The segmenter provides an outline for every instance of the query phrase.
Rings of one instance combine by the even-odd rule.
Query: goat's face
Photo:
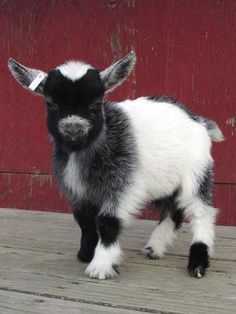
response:
[[[22,65],[11,59],[9,59],[8,65],[11,72],[18,82],[35,93],[43,95],[47,106],[47,118],[49,131],[56,141],[66,149],[71,150],[78,150],[82,149],[97,137],[103,129],[104,121],[102,101],[105,93],[112,90],[124,81],[133,69],[136,59],[135,53],[131,52],[125,57],[101,72],[98,71],[91,66],[81,62],[71,61],[57,67],[52,70],[47,74],[39,70],[29,68]]]
[[[101,132],[103,125],[103,115],[102,102],[104,95],[104,86],[101,80],[99,72],[88,65],[76,62],[70,62],[50,71],[48,74],[44,87],[44,95],[48,113],[47,118],[49,131],[53,136],[58,141],[65,147],[71,150],[76,150],[84,148],[88,144]],[[78,73],[75,77],[74,73]]]

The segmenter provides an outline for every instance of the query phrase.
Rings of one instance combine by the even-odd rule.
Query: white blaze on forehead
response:
[[[75,115],[71,115],[66,117],[61,120],[60,119],[59,125],[59,129],[63,134],[64,130],[64,127],[69,124],[78,124],[80,125],[82,130],[83,130],[83,133],[87,133],[91,127],[91,126],[90,122],[86,119]]]
[[[72,80],[73,81],[77,80],[84,76],[87,73],[88,69],[94,69],[91,65],[78,61],[69,61],[57,67],[64,76]]]

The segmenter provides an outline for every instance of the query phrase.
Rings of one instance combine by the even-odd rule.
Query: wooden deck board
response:
[[[158,261],[153,261],[145,258],[140,250],[144,245],[156,223],[152,221],[134,221],[133,226],[123,234],[123,246],[125,254],[124,262],[120,268],[121,274],[118,279],[102,281],[87,278],[83,272],[86,265],[78,262],[75,257],[78,247],[80,232],[71,215],[65,214],[24,211],[5,209],[0,209],[0,313],[7,313],[99,313],[138,313],[142,312],[151,313],[236,313],[236,228],[226,227],[217,227],[216,233],[217,237],[216,241],[215,256],[211,263],[211,267],[206,277],[200,280],[189,277],[186,271],[187,257],[190,238],[189,226],[185,224],[174,246],[164,258]]]

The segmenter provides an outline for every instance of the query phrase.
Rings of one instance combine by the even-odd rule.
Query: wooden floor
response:
[[[162,260],[152,261],[145,258],[140,250],[144,245],[156,223],[152,221],[135,221],[132,227],[124,233],[122,241],[125,254],[124,262],[120,269],[121,273],[119,279],[100,281],[87,278],[83,272],[86,265],[78,262],[76,258],[80,234],[79,229],[73,219],[72,215],[66,214],[34,212],[5,209],[0,209],[0,314],[29,313],[49,313],[62,314],[78,313],[82,314],[109,313],[131,314],[146,313],[186,313],[190,314],[201,313],[236,313],[236,228],[226,227],[217,227],[217,234],[215,256],[206,277],[199,280],[188,276],[186,268],[190,237],[189,228],[186,224],[180,233],[174,247]]]

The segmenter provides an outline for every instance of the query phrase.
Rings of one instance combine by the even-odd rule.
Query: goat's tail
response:
[[[212,141],[216,142],[220,142],[224,141],[224,136],[222,132],[218,126],[217,123],[211,120],[205,119],[203,122],[207,130],[208,134],[210,137]]]
[[[224,141],[224,136],[222,132],[218,126],[217,123],[212,120],[207,119],[200,116],[198,116],[196,120],[201,123],[206,127],[208,134],[211,140],[211,141],[216,142],[220,142]]]

